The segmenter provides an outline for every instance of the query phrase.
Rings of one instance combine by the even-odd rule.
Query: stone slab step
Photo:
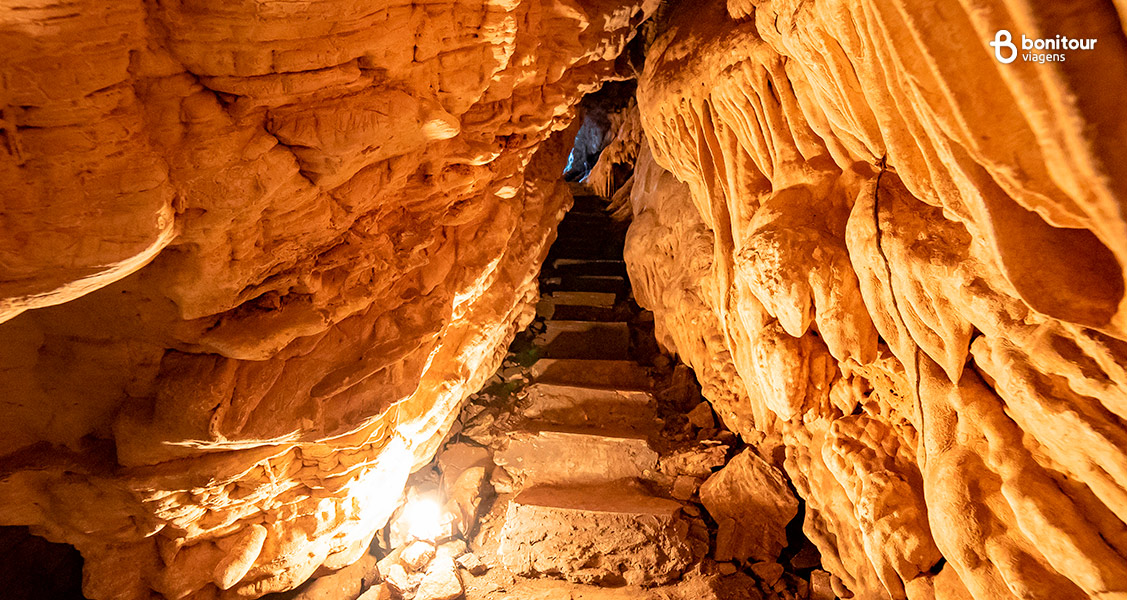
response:
[[[570,276],[546,277],[541,280],[541,289],[553,292],[557,291],[582,291],[608,293],[613,293],[619,295],[625,295],[628,291],[629,287],[626,279],[620,276]]]
[[[606,206],[598,206],[594,204],[584,204],[580,206],[574,206],[565,216],[561,223],[598,223],[605,224],[613,222],[610,215],[606,210]]]
[[[581,265],[597,265],[601,264],[610,265],[625,265],[624,261],[620,259],[573,259],[562,258],[556,259],[549,262],[552,268],[575,267]]]
[[[549,264],[549,271],[551,275],[571,275],[604,276],[614,275],[623,277],[627,276],[625,261],[615,260],[592,260],[558,259]]]
[[[604,587],[551,578],[516,578],[510,583],[508,579],[503,587],[496,582],[496,577],[487,573],[478,579],[468,575],[463,571],[467,598],[474,600],[756,600],[761,598],[759,591],[748,591],[758,587],[755,579],[741,572],[733,575],[726,575],[719,573],[698,574],[694,573],[670,584],[648,587],[625,585],[617,587]],[[812,590],[810,600],[835,600],[837,596],[815,596]]]
[[[552,246],[549,252],[549,258],[559,258],[593,260],[623,260],[623,246],[621,242],[616,244],[610,241],[596,243],[591,241],[577,242],[570,240],[558,240]]]
[[[569,246],[603,248],[611,248],[621,254],[625,240],[625,231],[584,231],[566,226],[563,231],[558,234],[553,246]]]
[[[569,212],[573,212],[604,213],[607,206],[609,206],[609,202],[601,197],[593,195],[575,195],[573,205]]]
[[[690,524],[682,515],[680,502],[651,496],[628,485],[603,484],[594,486],[563,486],[527,488],[509,503],[498,549],[504,566],[515,573],[526,576],[547,575],[587,584],[620,585],[650,585],[666,583],[676,578],[695,560],[688,535]]]
[[[548,320],[556,319],[574,321],[622,321],[631,315],[615,309],[618,297],[616,293],[596,292],[557,291],[541,295],[537,305],[537,314]]]
[[[574,198],[592,195],[595,193],[594,192],[590,185],[586,183],[578,181],[568,181],[567,185]]]
[[[610,308],[614,306],[618,297],[614,292],[559,290],[553,292],[542,298],[550,301],[555,305],[571,305]]]
[[[582,215],[568,216],[572,218],[565,218],[557,227],[557,238],[561,240],[577,239],[588,240],[604,240],[617,237],[623,237],[626,226],[616,222],[607,217],[598,218],[594,216]]]
[[[657,469],[658,455],[643,436],[629,437],[620,432],[615,435],[602,435],[589,431],[564,431],[546,428],[534,431],[520,431],[512,433],[506,448],[495,453],[494,462],[502,467],[525,487],[533,485],[573,485],[648,478]]]
[[[535,383],[526,388],[526,397],[523,406],[523,415],[529,419],[551,424],[595,427],[616,424],[622,427],[634,429],[652,428],[655,424],[656,414],[654,397],[649,391],[622,390],[544,383]]]
[[[677,586],[667,586],[650,589],[637,586],[605,587],[575,583],[560,579],[520,577],[502,588],[495,582],[495,577],[488,573],[479,578],[469,577],[463,572],[466,590],[466,597],[476,600],[671,600],[671,596],[658,596],[659,593],[670,589],[679,590]],[[699,594],[692,594],[692,600],[720,600],[713,595],[702,599]],[[689,600],[683,596],[673,596],[678,600]]]
[[[606,212],[607,205],[599,205],[595,203],[585,204],[574,206],[565,216],[562,223],[585,224],[592,224],[605,227],[619,225],[619,223],[613,220],[608,212]]]
[[[671,499],[655,496],[634,485],[614,482],[607,482],[598,484],[580,485],[535,486],[525,489],[513,500],[519,504],[566,511],[645,515],[669,518],[677,516],[683,507],[681,502]]]
[[[620,321],[630,316],[628,312],[614,308],[565,304],[559,305],[552,305],[551,315],[543,314],[547,318],[577,321],[592,321],[609,322]]]
[[[536,314],[546,319],[577,320],[621,321],[631,317],[630,312],[623,306],[621,311],[614,308],[618,303],[619,294],[611,292],[590,292],[555,291],[540,294],[540,301],[536,303]]]
[[[627,390],[649,390],[654,382],[646,369],[633,361],[623,360],[559,359],[542,358],[531,366],[530,373],[536,382]]]
[[[610,218],[609,213],[603,208],[590,208],[586,207],[573,208],[565,215],[565,219],[572,221],[584,220],[585,221],[604,221]]]
[[[550,320],[546,322],[546,331],[537,338],[537,345],[542,344],[544,357],[549,358],[597,359],[623,360],[628,358],[629,344],[629,325],[624,322],[607,322]]]

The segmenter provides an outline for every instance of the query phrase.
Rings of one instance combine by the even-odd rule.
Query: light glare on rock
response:
[[[442,518],[440,505],[436,499],[427,497],[410,500],[404,511],[405,519],[408,525],[408,531],[411,538],[433,541],[441,535],[442,529]]]

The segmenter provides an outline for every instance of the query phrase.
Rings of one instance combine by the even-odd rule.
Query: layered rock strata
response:
[[[1127,87],[1127,54],[1122,4],[1098,0],[1074,2],[809,2],[729,0],[682,4],[649,51],[637,95],[646,140],[632,182],[633,219],[626,255],[636,295],[656,313],[660,339],[693,366],[720,416],[768,458],[782,463],[805,504],[805,532],[820,548],[824,564],[856,598],[1109,598],[1127,595],[1127,309],[1125,305],[1127,121],[1116,91]],[[989,43],[1002,28],[1017,36],[1098,38],[1096,50],[1068,52],[1064,62],[997,61]]]
[[[0,9],[0,318],[0,524],[30,525],[35,533],[77,546],[86,560],[85,593],[89,598],[249,598],[295,586],[317,571],[342,567],[358,557],[393,508],[409,471],[430,459],[465,398],[495,369],[513,332],[530,319],[537,294],[535,276],[570,196],[558,181],[574,129],[567,131],[577,99],[615,73],[615,59],[655,1],[360,2],[328,0],[320,2],[15,2]]]

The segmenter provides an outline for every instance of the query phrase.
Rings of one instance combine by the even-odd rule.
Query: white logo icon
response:
[[[993,47],[996,59],[1002,63],[1007,64],[1011,63],[1017,58],[1018,50],[1016,46],[1012,41],[1012,34],[1007,30],[999,30],[996,35],[993,41],[988,44]],[[1003,56],[1003,48],[1009,49],[1009,54],[1007,58]]]

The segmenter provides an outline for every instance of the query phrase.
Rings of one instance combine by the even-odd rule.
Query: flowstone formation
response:
[[[1124,303],[1124,266],[1127,262],[1127,122],[1118,91],[1127,88],[1127,57],[1122,4],[1098,0],[1070,2],[808,2],[731,0],[681,3],[648,51],[637,102],[645,136],[632,183],[633,220],[625,252],[636,297],[656,313],[659,339],[693,366],[719,415],[765,455],[776,455],[805,503],[805,533],[819,546],[824,567],[841,579],[838,596],[861,598],[1107,598],[1127,596],[1127,307]],[[988,43],[1000,29],[1035,38],[1098,38],[1093,51],[1069,52],[1065,63],[999,62]]]
[[[342,567],[360,556],[396,504],[409,471],[428,462],[465,399],[495,370],[513,333],[532,319],[537,272],[571,195],[559,179],[574,132],[572,107],[603,80],[624,76],[616,59],[657,0],[422,2],[93,1],[50,3],[17,0],[0,7],[0,404],[0,525],[29,525],[33,533],[78,547],[85,560],[84,592],[94,600],[250,598],[293,587],[316,572]]]

